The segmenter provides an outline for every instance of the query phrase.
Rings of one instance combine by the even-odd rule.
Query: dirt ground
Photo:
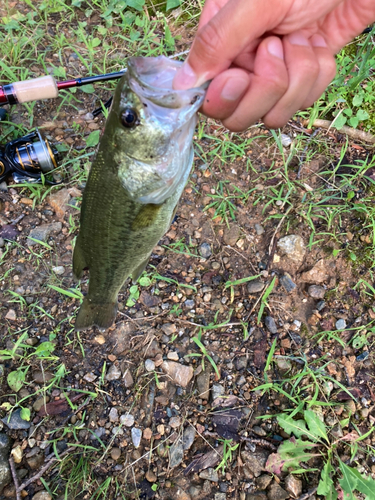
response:
[[[272,500],[329,498],[316,492],[328,447],[342,462],[375,479],[375,437],[370,433],[354,445],[355,438],[367,434],[375,423],[375,395],[373,337],[375,315],[372,270],[367,258],[350,259],[350,252],[372,246],[372,233],[365,219],[345,212],[330,225],[318,202],[309,220],[304,207],[306,196],[327,186],[327,172],[337,165],[345,139],[337,133],[320,131],[312,143],[311,133],[296,119],[281,131],[286,145],[280,148],[269,130],[260,125],[234,137],[214,121],[202,119],[196,139],[197,149],[192,174],[183,194],[173,224],[153,252],[133,305],[129,304],[131,280],[127,281],[119,296],[119,310],[114,326],[104,333],[95,329],[80,333],[74,332],[74,320],[80,301],[80,292],[86,294],[88,275],[78,285],[72,277],[72,251],[78,231],[79,212],[85,180],[92,155],[64,167],[62,184],[37,191],[17,185],[10,179],[0,185],[0,311],[1,361],[0,482],[4,487],[0,499],[16,498],[16,487],[7,460],[13,456],[19,499],[117,499]],[[68,145],[66,159],[85,150],[88,134],[103,128],[105,119],[90,114],[111,92],[99,90],[94,94],[76,93],[76,110],[62,106],[56,117],[59,101],[38,103],[34,110],[35,124],[52,140]],[[276,416],[288,414],[312,407],[328,430],[330,446],[322,446],[318,454],[276,474],[269,459],[290,436]],[[366,146],[349,142],[346,151],[348,164],[372,153]],[[11,107],[9,122],[27,124],[27,112],[21,107]],[[293,149],[287,140],[303,143],[286,166],[285,159]],[[9,374],[16,372],[19,385],[9,385]],[[336,476],[332,475],[340,498],[345,498]],[[241,154],[226,151],[231,140]],[[20,410],[29,412],[29,420],[22,420]],[[176,49],[183,50],[189,42],[184,39]],[[305,146],[315,155],[308,159]],[[293,183],[293,195],[285,194]]]

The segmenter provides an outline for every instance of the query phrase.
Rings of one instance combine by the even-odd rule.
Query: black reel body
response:
[[[6,178],[11,173],[15,180],[19,182],[25,181],[32,182],[41,182],[42,174],[45,175],[54,170],[58,166],[59,154],[55,147],[50,144],[47,139],[43,138],[38,129],[27,135],[9,142],[4,146],[0,146],[0,182]],[[45,180],[47,184],[57,184],[53,181]]]

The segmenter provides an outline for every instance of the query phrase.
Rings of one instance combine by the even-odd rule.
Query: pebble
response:
[[[297,286],[293,281],[288,273],[286,273],[280,277],[280,283],[283,287],[287,293],[291,293]]]
[[[138,428],[133,427],[131,430],[131,435],[133,444],[135,448],[137,448],[141,445],[140,444],[142,436],[142,431]]]
[[[241,455],[242,461],[245,463],[247,468],[252,472],[255,477],[259,477],[264,470],[264,467],[269,454],[270,453],[263,450],[256,451],[251,453],[245,450],[240,453]]]
[[[124,373],[123,378],[124,384],[126,388],[131,388],[134,384],[134,380],[130,371],[130,369],[126,369],[126,370]]]
[[[183,303],[183,304],[185,308],[189,310],[194,308],[195,304],[194,300],[188,299]]]
[[[250,281],[247,285],[247,290],[249,294],[262,292],[261,291],[264,289],[265,284],[259,281],[253,280],[255,281]]]
[[[323,300],[319,301],[316,305],[316,309],[319,311],[323,310],[325,307],[326,306],[326,302]]]
[[[281,136],[280,137],[282,146],[287,147],[289,147],[292,143],[292,139],[289,135],[285,134],[281,134]]]
[[[221,492],[217,493],[215,493],[214,500],[226,500],[227,497],[225,493]]]
[[[262,427],[258,426],[254,426],[252,430],[253,430],[254,433],[261,437],[263,437],[267,435],[267,432]]]
[[[248,357],[246,356],[241,356],[235,358],[234,362],[236,370],[239,371],[247,368],[248,361]]]
[[[285,479],[285,487],[288,492],[295,498],[297,498],[301,495],[302,491],[302,481],[291,474],[289,474]]]
[[[11,454],[13,458],[15,463],[21,463],[23,456],[23,451],[20,445],[18,445],[18,446],[12,449]]]
[[[83,379],[88,382],[90,383],[94,382],[97,378],[98,377],[91,372],[88,372],[88,373],[84,375]]]
[[[63,275],[65,271],[65,270],[64,266],[57,266],[52,268],[53,272],[58,275]]]
[[[202,257],[206,259],[210,257],[212,254],[211,245],[205,242],[201,244],[199,250]]]
[[[199,476],[201,479],[208,480],[212,482],[217,482],[219,481],[218,472],[213,468],[209,468],[204,470],[199,474]]]
[[[121,415],[120,420],[121,424],[127,427],[131,427],[133,425],[135,421],[134,417],[130,414],[124,414],[126,415]]]
[[[323,299],[326,292],[325,288],[321,286],[317,285],[310,285],[308,289],[308,293],[312,298],[317,299]]]
[[[216,270],[220,269],[221,266],[219,262],[214,261],[211,265],[212,269]]]
[[[112,407],[109,413],[109,418],[110,422],[114,423],[118,422],[119,419],[118,412],[117,408],[113,407]]]
[[[177,466],[182,462],[184,453],[184,450],[181,437],[180,439],[179,437],[172,445],[169,450],[169,468],[173,468]]]
[[[3,238],[1,236],[0,239],[0,248],[1,248],[5,246],[5,242]]]
[[[285,500],[289,498],[289,493],[284,490],[277,482],[273,482],[268,493],[268,499],[271,500]]]
[[[96,337],[95,335],[94,341],[99,344],[102,345],[106,342],[106,340],[104,336],[102,335],[97,335]]]
[[[227,226],[224,230],[223,239],[223,241],[225,245],[234,246],[239,238],[241,234],[241,230],[239,226],[235,224],[233,224],[228,228]]]
[[[6,424],[6,425],[9,429],[18,430],[25,429],[29,429],[31,425],[28,421],[22,419],[20,413],[21,415],[21,408],[18,408],[12,412],[10,418],[8,415],[0,420]],[[0,448],[1,446],[1,441],[0,443]]]
[[[168,336],[172,335],[172,334],[176,333],[177,329],[176,325],[172,323],[166,323],[161,326],[161,330]]]
[[[147,440],[147,441],[151,440],[153,434],[152,429],[148,428],[147,428],[143,430],[143,438]]]
[[[342,330],[346,328],[347,324],[345,320],[343,319],[339,319],[336,323],[335,325],[337,330]]]
[[[262,235],[265,231],[265,230],[262,225],[258,224],[255,224],[255,230],[258,236]]]
[[[52,500],[52,498],[50,494],[48,492],[44,491],[39,491],[39,492],[35,494],[32,498],[32,500]]]
[[[208,400],[209,396],[210,380],[210,370],[208,369],[204,369],[196,378],[196,382],[198,393],[198,397],[205,400]]]
[[[33,246],[39,243],[30,239],[32,238],[41,241],[46,242],[48,237],[52,233],[57,233],[61,232],[62,228],[62,222],[53,222],[55,223],[45,224],[41,225],[31,230],[28,237],[27,242],[27,246]]]
[[[220,384],[213,384],[212,387],[211,392],[212,390],[212,399],[213,401],[218,398],[225,394],[225,388]]]
[[[150,470],[146,472],[145,476],[148,482],[153,483],[157,481],[157,477],[153,471]]]
[[[54,374],[48,371],[36,371],[32,374],[34,382],[43,385],[45,384],[54,378]]]
[[[313,268],[308,271],[301,274],[301,281],[303,281],[309,283],[321,283],[325,281],[329,278],[329,276],[326,270],[325,263],[323,259],[322,259],[317,262],[317,263]]]
[[[120,379],[121,375],[121,371],[119,367],[114,364],[112,365],[111,365],[105,377],[106,380],[109,381],[116,380]]]
[[[49,205],[54,209],[56,214],[59,219],[63,219],[69,203],[71,197],[69,193],[68,189],[64,188],[56,192],[54,192],[49,196],[47,200]]]
[[[188,366],[172,361],[164,361],[161,365],[161,369],[168,375],[170,376],[175,383],[184,388],[188,385],[192,378],[194,373],[192,366]]]
[[[146,371],[150,372],[155,370],[155,362],[150,359],[146,359],[145,362],[145,367]]]
[[[5,319],[11,320],[12,321],[16,320],[16,314],[14,309],[9,309],[6,315],[5,314]]]
[[[179,356],[177,352],[175,351],[169,351],[167,355],[168,360],[179,361]]]
[[[33,405],[33,407],[34,411],[39,412],[39,410],[47,404],[50,400],[49,396],[44,396],[46,397],[41,397],[36,400]]]
[[[181,421],[180,417],[173,417],[169,419],[169,424],[172,429],[176,429],[176,428],[180,427],[181,423]]]
[[[256,479],[256,484],[259,490],[265,490],[273,480],[272,476],[271,476],[264,474],[263,474]]]
[[[274,320],[271,316],[266,316],[264,320],[265,327],[266,327],[271,334],[276,334],[277,332],[277,326]]]
[[[114,447],[113,449],[112,447],[110,454],[112,459],[116,461],[120,458],[121,454],[121,450],[118,448]]]
[[[182,442],[183,450],[189,450],[192,445],[195,439],[196,433],[196,431],[194,427],[190,425],[188,425],[188,427],[184,430],[183,435]]]
[[[306,250],[303,239],[297,235],[289,235],[280,239],[277,243],[278,247],[282,253],[288,256],[288,258],[297,263],[302,263]]]

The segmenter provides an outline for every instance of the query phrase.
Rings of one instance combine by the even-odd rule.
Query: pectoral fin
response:
[[[132,226],[132,230],[138,231],[137,230],[146,228],[152,225],[155,221],[160,210],[163,205],[146,204],[142,207],[133,221]]]
[[[149,257],[139,265],[132,273],[132,279],[135,283],[137,281],[145,269],[149,260]]]
[[[73,272],[74,276],[77,280],[81,278],[84,269],[88,267],[86,262],[84,256],[82,248],[80,244],[80,237],[78,236],[76,240],[76,243],[74,248],[73,259]]]

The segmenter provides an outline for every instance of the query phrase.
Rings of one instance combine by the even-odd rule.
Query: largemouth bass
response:
[[[192,140],[197,118],[197,111],[201,105],[205,94],[204,88],[177,91],[172,89],[172,83],[176,70],[182,64],[164,57],[150,58],[129,58],[126,72],[117,85],[112,105],[96,156],[93,162],[83,196],[79,234],[76,241],[73,258],[73,270],[75,277],[79,279],[85,269],[89,270],[89,288],[78,313],[75,325],[76,330],[83,330],[95,325],[104,329],[111,326],[116,316],[118,293],[129,275],[135,282],[145,269],[153,248],[169,228],[192,165],[193,157]]]

